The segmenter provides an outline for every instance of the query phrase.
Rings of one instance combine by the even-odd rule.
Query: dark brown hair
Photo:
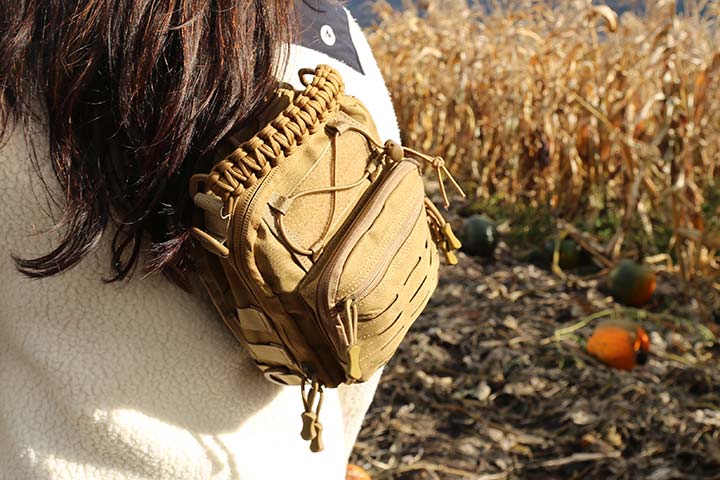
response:
[[[95,247],[109,224],[118,227],[113,239],[110,282],[127,277],[137,264],[142,245],[149,245],[147,270],[160,269],[178,282],[187,266],[189,207],[188,181],[191,174],[209,165],[210,152],[220,139],[258,109],[264,97],[275,87],[274,71],[281,65],[281,45],[290,41],[294,20],[292,0],[0,0],[0,139],[6,137],[11,125],[21,121],[27,128],[38,105],[48,136],[51,165],[65,195],[62,214],[55,223],[66,232],[55,250],[37,258],[15,258],[18,270],[31,277],[44,277],[63,272],[79,263]]]

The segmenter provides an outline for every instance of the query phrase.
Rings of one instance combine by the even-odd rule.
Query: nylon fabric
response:
[[[438,181],[443,182],[443,172],[458,189],[441,160],[380,139],[372,116],[360,101],[344,93],[344,81],[338,72],[325,64],[312,69],[301,69],[298,73],[303,91],[281,89],[261,117],[267,123],[231,134],[218,152],[218,161],[209,173],[194,175],[191,190],[198,212],[193,234],[204,248],[197,251],[196,256],[214,255],[215,271],[200,271],[211,295],[224,295],[215,305],[237,304],[235,309],[218,308],[223,320],[245,346],[268,380],[301,387],[304,410],[302,435],[316,452],[323,449],[320,409],[324,389],[368,381],[386,364],[428,301],[437,284],[438,270],[437,251],[439,246],[449,257],[459,244],[437,209],[429,209],[423,186],[423,164],[436,169]],[[226,272],[227,287],[217,287],[218,271]],[[448,198],[441,183],[444,202]]]

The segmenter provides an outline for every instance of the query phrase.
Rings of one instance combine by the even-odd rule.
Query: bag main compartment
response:
[[[323,388],[366,381],[391,358],[413,322],[420,314],[437,285],[439,245],[450,260],[459,243],[436,208],[425,197],[421,167],[424,161],[433,165],[442,181],[443,162],[390,142],[381,143],[369,112],[357,99],[343,94],[342,81],[334,70],[320,65],[316,70],[299,72],[306,89],[302,92],[280,92],[274,105],[269,105],[263,127],[249,138],[240,133],[229,136],[229,147],[208,175],[195,175],[192,194],[198,209],[193,235],[213,258],[201,263],[200,274],[228,327],[246,347],[268,379],[286,385],[301,384],[305,410],[303,414],[303,437],[312,441],[313,450],[321,449],[319,414]]]

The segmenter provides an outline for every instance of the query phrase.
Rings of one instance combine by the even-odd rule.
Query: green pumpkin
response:
[[[637,263],[628,259],[624,259],[612,270],[608,278],[609,290],[614,299],[620,303],[631,306],[639,307],[647,303],[650,299],[656,287],[656,274],[648,267]]]
[[[470,255],[483,257],[487,257],[491,256],[497,244],[498,240],[497,230],[493,221],[487,217],[482,215],[474,215],[464,220],[462,235],[462,251]]]
[[[564,270],[569,270],[576,269],[589,263],[589,256],[576,241],[570,238],[564,238],[560,243],[558,250],[558,259],[559,267]],[[555,245],[555,239],[548,239],[545,243],[543,248],[548,264],[552,264]]]

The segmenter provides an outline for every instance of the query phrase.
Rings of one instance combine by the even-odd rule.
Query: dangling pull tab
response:
[[[301,433],[301,437],[305,440],[311,441],[311,451],[316,452],[322,451],[324,447],[322,440],[322,425],[319,420],[320,411],[324,397],[324,391],[322,386],[317,380],[312,380],[309,391],[306,394],[306,381],[301,382],[301,393],[305,410],[301,416],[303,424]],[[316,408],[314,405],[316,397],[318,399]]]
[[[458,261],[455,251],[461,248],[462,244],[453,231],[450,223],[446,221],[435,205],[426,197],[425,202],[426,209],[431,225],[431,231],[434,239],[439,248],[443,253],[448,264],[451,265],[456,265]]]
[[[315,425],[317,421],[317,415],[313,411],[313,409],[317,392],[316,387],[316,382],[312,382],[309,390],[306,394],[305,379],[301,384],[301,393],[304,406],[304,411],[301,415],[302,423],[301,437],[305,440],[312,440],[316,435],[316,430]]]
[[[301,416],[302,418],[303,425],[301,433],[301,437],[305,440],[309,441],[315,438],[317,434],[317,430],[316,425],[317,420],[316,416],[314,412],[303,412]]]
[[[310,450],[315,453],[319,452],[324,450],[324,444],[322,438],[322,433],[323,427],[319,420],[316,424],[316,435],[311,441]]]
[[[457,264],[458,262],[457,256],[453,250],[444,249],[443,252],[446,260],[449,265],[453,266]]]
[[[360,360],[361,348],[357,341],[358,316],[357,305],[355,305],[353,299],[349,298],[344,303],[344,319],[345,323],[344,327],[346,332],[348,346],[346,350],[347,357],[347,361],[345,369],[348,383],[362,379],[362,371],[360,365]]]
[[[360,367],[360,356],[361,350],[360,346],[356,344],[351,346],[347,349],[348,361],[348,365],[347,374],[350,379],[355,380],[360,380],[362,377],[362,371]]]
[[[455,235],[449,222],[446,222],[442,229],[443,234],[447,242],[450,249],[455,250],[460,249],[462,245],[459,239]]]

